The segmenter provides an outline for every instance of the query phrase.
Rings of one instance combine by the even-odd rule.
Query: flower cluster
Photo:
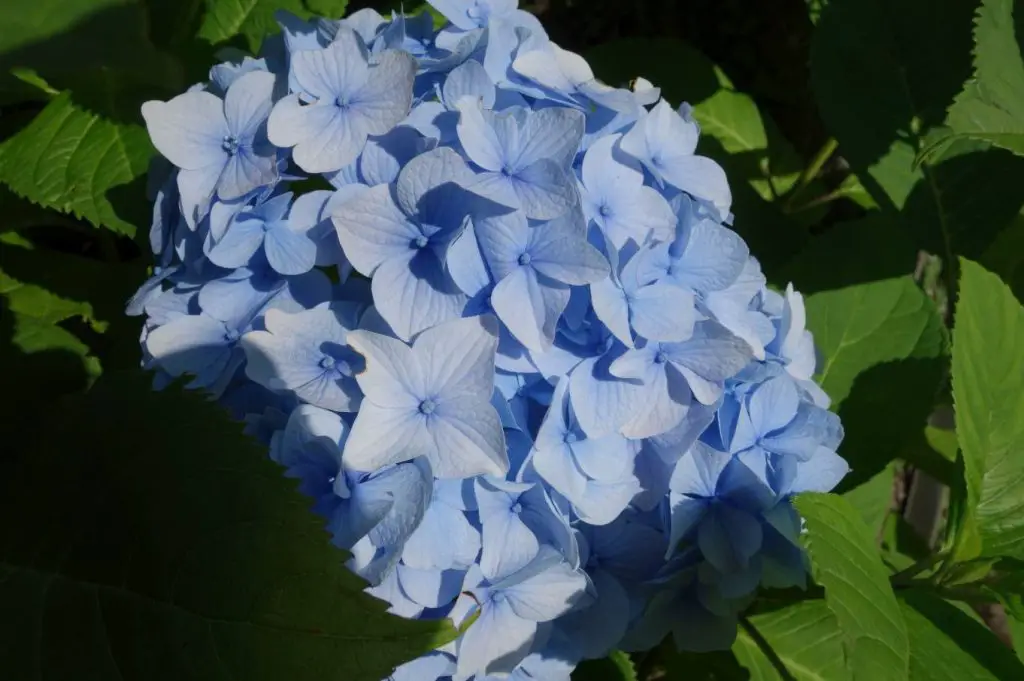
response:
[[[384,17],[368,9],[336,22],[281,16],[282,34],[267,40],[259,57],[234,57],[210,70],[210,80],[167,102],[148,102],[142,109],[152,141],[170,166],[157,177],[151,243],[159,264],[128,307],[145,316],[144,357],[160,386],[184,374],[243,419],[324,516],[334,544],[350,553],[348,564],[398,616],[450,620],[466,629],[455,643],[395,670],[393,681],[510,678],[565,681],[579,660],[653,646],[670,632],[685,650],[728,647],[738,616],[760,586],[802,586],[806,571],[791,494],[832,489],[848,469],[836,452],[843,430],[812,378],[817,361],[799,293],[772,291],[742,239],[731,228],[730,191],[722,168],[695,152],[699,131],[686,106],[674,109],[642,78],[621,89],[600,83],[582,58],[558,47],[515,0],[432,0],[448,22],[436,32],[429,15]]]

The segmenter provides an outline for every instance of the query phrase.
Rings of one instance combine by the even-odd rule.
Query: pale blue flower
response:
[[[644,164],[648,171],[659,181],[671,185],[713,205],[722,219],[728,215],[731,204],[731,193],[724,171],[715,161],[703,156],[695,155],[699,131],[695,123],[684,119],[663,99],[649,113],[642,115],[633,128],[625,134],[621,142],[622,150]]]
[[[247,266],[254,255],[262,248],[267,261],[274,270],[283,275],[297,275],[310,271],[317,262],[317,244],[308,232],[314,225],[306,219],[292,220],[290,214],[293,195],[289,192],[274,197],[253,207],[242,208],[227,224],[223,234],[214,243],[208,254],[211,261],[221,267],[232,268]]]
[[[464,238],[475,237],[491,277],[497,282],[491,294],[490,303],[496,314],[522,344],[532,350],[545,350],[553,343],[555,325],[569,302],[571,286],[587,284],[604,278],[608,272],[608,264],[604,257],[586,241],[584,228],[575,212],[551,221],[531,226],[522,212],[517,211],[500,216],[475,221],[473,232]]]
[[[364,395],[345,454],[346,461],[356,469],[373,470],[387,464],[423,456],[428,460],[438,478],[463,478],[481,474],[504,475],[508,468],[504,437],[498,416],[490,402],[493,390],[494,356],[497,343],[497,323],[493,317],[475,317],[440,324],[420,334],[411,347],[395,339],[367,331],[356,331],[348,334],[349,344],[366,358],[366,370],[356,376]]]
[[[272,309],[264,317],[264,330],[251,331],[242,337],[242,345],[247,357],[246,373],[253,380],[271,390],[292,392],[303,401],[322,408],[340,412],[357,412],[362,396],[354,376],[363,369],[363,359],[347,345],[347,334],[356,327],[356,305],[335,302],[294,314]]]
[[[276,149],[267,142],[266,123],[273,104],[274,75],[263,71],[254,71],[237,78],[229,88],[223,100],[208,92],[194,91],[180,95],[167,102],[151,101],[142,105],[142,112],[150,137],[158,151],[179,169],[177,180],[184,216],[193,227],[206,215],[215,196],[225,200],[237,199],[256,189],[275,183],[278,177]]]
[[[442,148],[417,156],[404,168],[395,185],[378,185],[349,201],[333,217],[344,252],[357,271],[372,278],[373,296],[377,310],[399,336],[406,339],[431,326],[461,316],[467,298],[453,282],[444,265],[444,257],[449,245],[466,223],[473,206],[460,183],[468,182],[472,174],[458,155],[450,149]]]
[[[353,161],[363,149],[369,136],[384,134],[404,118],[411,108],[415,61],[408,53],[389,50],[377,55],[372,62],[360,37],[349,27],[340,27],[334,41],[322,50],[307,49],[292,53],[290,69],[299,91],[282,99],[275,105],[268,122],[268,136],[278,147],[293,147],[293,158],[302,170],[313,173],[336,171]]]
[[[472,188],[476,192],[511,208],[520,209],[531,219],[547,220],[558,217],[573,208],[578,200],[570,167],[583,134],[584,118],[580,112],[565,108],[549,108],[536,111],[515,107],[499,112],[484,110],[478,101],[466,97],[459,102],[460,119],[457,128],[459,140],[467,156],[479,171]]]

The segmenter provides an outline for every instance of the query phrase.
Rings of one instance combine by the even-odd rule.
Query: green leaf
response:
[[[950,108],[946,124],[948,131],[946,136],[940,137],[921,153],[925,156],[948,143],[950,138],[963,137],[982,140],[1024,156],[1024,62],[1015,29],[1014,0],[983,0],[975,21],[974,74]]]
[[[1018,299],[1024,299],[1024,215],[1017,215],[1009,226],[1000,233],[990,247],[980,256],[979,261],[985,268],[999,275],[1010,287]]]
[[[572,681],[637,681],[636,672],[629,655],[621,651],[614,651],[606,657],[596,660],[587,660],[578,665],[572,674]]]
[[[862,484],[846,492],[842,495],[856,510],[867,527],[876,533],[880,532],[884,521],[892,509],[894,476],[895,472],[893,465],[889,465],[880,472]]]
[[[833,681],[844,678],[842,639],[836,618],[822,600],[809,600],[767,613],[751,616],[749,622],[771,647],[792,677],[798,681]],[[740,663],[750,674],[750,681],[782,681],[781,676],[750,635],[741,628],[732,649]]]
[[[339,19],[343,17],[347,8],[349,0],[306,0],[306,5],[313,14],[330,19]]]
[[[273,14],[279,10],[287,11],[303,19],[315,15],[331,18],[341,18],[347,6],[349,0],[272,0],[207,0],[207,12],[199,31],[199,36],[213,43],[221,43],[239,35],[244,37],[251,52],[257,53],[265,37],[281,31]]]
[[[938,356],[944,349],[944,336],[941,323],[931,303],[908,276],[813,294],[806,300],[807,315],[817,346],[825,357],[825,362],[818,375],[821,385],[838,405],[849,395],[857,376],[872,366],[901,359]]]
[[[844,491],[863,483],[882,470],[906,449],[915,446],[925,448],[923,432],[944,375],[946,341],[943,325],[933,305],[908,276],[816,293],[806,299],[808,326],[824,359],[818,377],[823,388],[833,398],[833,408],[841,415],[846,434],[839,452],[850,461],[853,470],[840,488]]]
[[[845,666],[853,681],[879,681],[908,679],[909,647],[906,628],[900,615],[899,606],[888,580],[888,573],[881,561],[872,533],[860,520],[855,509],[843,498],[833,495],[809,493],[800,495],[795,499],[795,506],[805,520],[806,532],[802,539],[809,555],[815,580],[825,588],[825,603],[835,615],[841,632]]]
[[[41,99],[41,93],[25,86],[11,72],[18,70],[29,70],[58,90],[71,89],[94,104],[105,106],[110,114],[111,98],[128,93],[135,94],[129,106],[137,106],[145,92],[152,94],[180,89],[183,85],[175,62],[156,48],[147,35],[147,11],[140,0],[5,0],[0,6],[0,24],[5,27],[0,38],[0,102],[29,98]],[[129,102],[124,102],[113,110],[128,113]]]
[[[345,554],[330,545],[321,519],[310,513],[310,504],[267,456],[266,448],[247,438],[202,396],[173,389],[152,393],[149,376],[137,371],[105,375],[89,393],[54,405],[46,428],[24,434],[13,451],[0,484],[0,657],[5,678],[63,680],[137,678],[149,681],[294,680],[380,681],[395,666],[451,639],[455,632],[445,622],[407,621],[385,613],[386,604],[361,592],[365,584],[344,567]]]
[[[1024,668],[1009,649],[1004,645],[984,626],[949,603],[930,595],[914,592],[903,592],[900,607],[905,620],[910,642],[910,681],[1015,681],[1024,677]]]
[[[94,225],[132,236],[147,217],[144,185],[139,184],[153,151],[145,130],[139,126],[114,124],[75,106],[66,93],[51,101],[32,123],[0,146],[0,180],[18,195],[39,205],[75,215]]]
[[[824,122],[840,143],[839,151],[881,208],[893,217],[919,247],[941,256],[950,265],[958,253],[976,257],[1019,210],[1024,194],[1016,191],[1012,179],[1024,172],[1024,161],[999,150],[985,150],[978,144],[959,145],[940,160],[914,165],[931,127],[944,123],[945,111],[970,73],[970,22],[972,3],[955,0],[911,0],[895,4],[882,0],[830,0],[813,35],[811,55],[811,80]]]
[[[1024,560],[1024,457],[1024,371],[1024,310],[1000,278],[967,259],[961,261],[962,275],[953,336],[953,386],[958,438],[964,458],[968,498],[981,536],[984,556],[1003,555]]]

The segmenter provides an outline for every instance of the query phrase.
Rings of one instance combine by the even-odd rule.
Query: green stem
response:
[[[815,156],[802,172],[800,178],[784,204],[784,208],[786,212],[791,212],[794,207],[796,198],[816,179],[822,168],[825,164],[832,156],[838,148],[838,141],[833,137],[828,139]]]
[[[891,576],[890,580],[894,586],[909,584],[910,580],[944,560],[946,554],[942,553],[936,553],[925,557],[903,570]]]
[[[747,618],[744,617],[739,620],[742,627],[755,643],[776,670],[783,681],[796,681],[785,665],[768,642],[753,625]]]

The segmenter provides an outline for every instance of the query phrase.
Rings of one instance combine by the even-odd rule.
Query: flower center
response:
[[[411,243],[411,247],[415,249],[421,249],[426,247],[429,241],[428,237],[421,235],[413,239]]]
[[[662,351],[658,351],[655,356],[654,360],[656,364],[662,364],[666,363],[668,359],[666,354]]]
[[[611,208],[606,204],[602,204],[599,209],[599,214],[603,217],[607,218],[611,216],[612,212]]]
[[[567,444],[572,444],[578,441],[578,438],[576,434],[572,432],[568,432],[564,437],[564,442]]]
[[[516,502],[510,509],[512,513],[517,515],[521,513],[522,511],[522,507],[521,503]]]
[[[323,369],[329,371],[335,368],[336,364],[336,360],[329,355],[325,355],[320,359],[319,366]]]
[[[335,106],[340,109],[345,110],[349,108],[350,102],[346,98],[338,97],[335,101]]]
[[[225,341],[229,343],[235,343],[240,337],[240,333],[236,329],[230,328],[226,329],[223,337]]]
[[[532,256],[528,253],[523,253],[519,255],[518,260],[519,265],[526,266],[530,265],[532,260]]]
[[[419,412],[425,415],[429,415],[433,413],[436,409],[437,405],[434,401],[430,399],[426,399],[421,402],[419,406]]]
[[[221,147],[224,151],[230,155],[235,155],[238,151],[240,143],[236,137],[228,135],[223,138]]]

